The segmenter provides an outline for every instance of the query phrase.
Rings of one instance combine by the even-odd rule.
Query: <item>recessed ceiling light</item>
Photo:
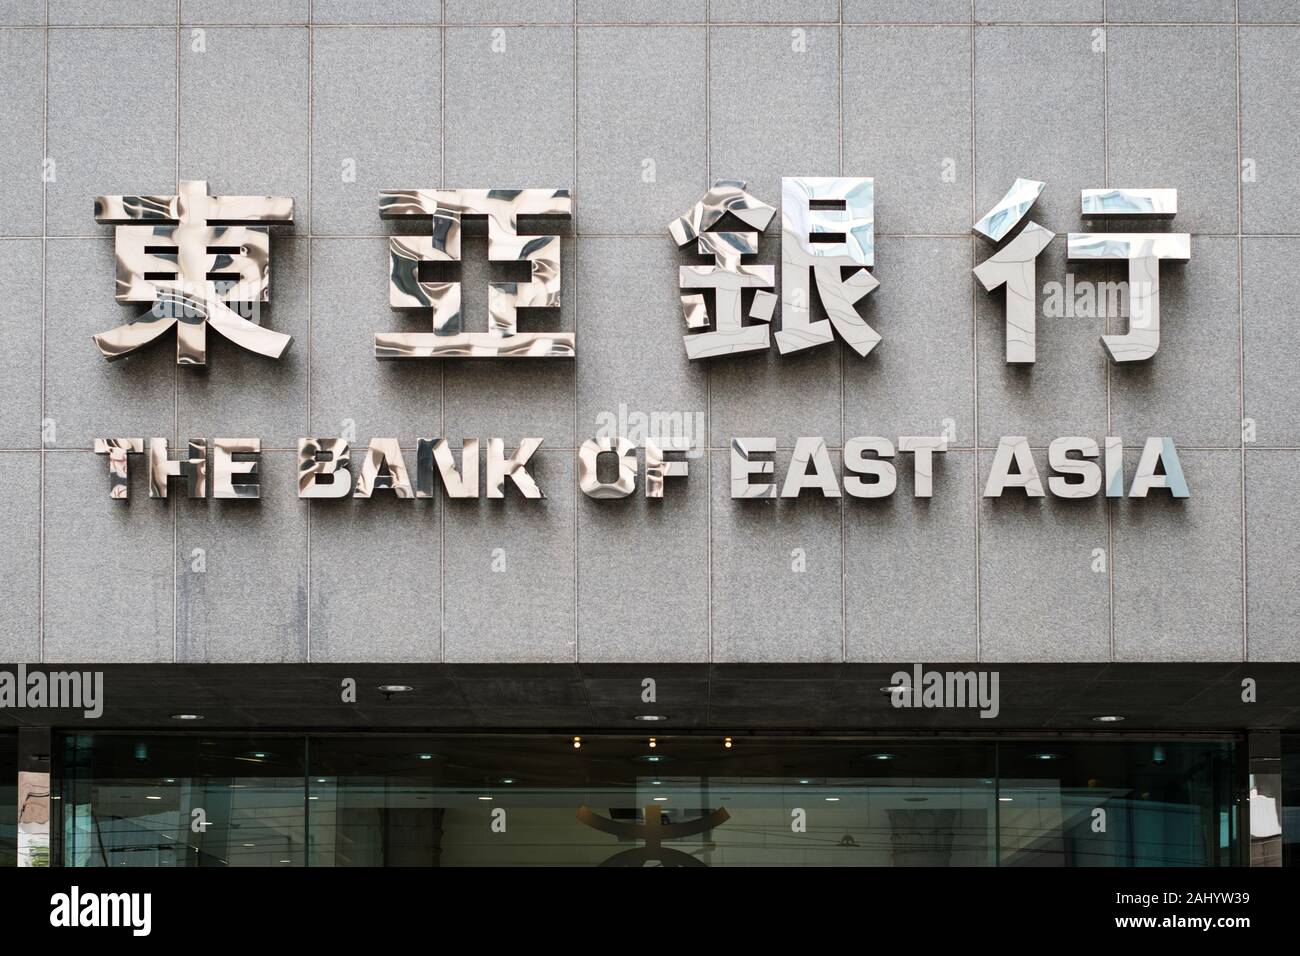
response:
[[[196,714],[183,714],[176,714],[170,715],[172,719],[176,720],[189,721],[200,720],[204,719],[204,715]]]
[[[433,759],[435,755],[431,753],[418,753],[418,758],[423,761],[428,761]]]
[[[482,795],[477,798],[481,801],[490,801],[494,798],[489,795]]]
[[[665,715],[653,714],[640,714],[633,716],[636,721],[654,722],[662,721],[667,719]]]
[[[322,783],[322,784],[327,782],[327,778],[317,778],[316,781],[318,783]]]
[[[1111,723],[1123,721],[1125,718],[1121,715],[1100,715],[1092,717],[1093,722],[1106,723]]]
[[[657,802],[666,802],[670,798],[663,796],[657,796],[652,799]]]
[[[839,802],[841,798],[837,797],[829,796],[824,799],[828,802]]]
[[[289,859],[283,859],[279,861],[279,863],[284,864],[290,864],[292,861]]]
[[[1031,759],[1047,761],[1059,759],[1059,755],[1054,753],[1043,752],[1030,755]]]
[[[807,785],[811,783],[810,779],[805,778],[797,780],[800,785]]]
[[[393,694],[409,692],[414,689],[412,685],[398,684],[386,684],[379,685],[377,689],[389,697]]]
[[[154,795],[150,794],[145,796],[147,800],[153,800],[157,801],[162,799],[162,797],[158,795]]]
[[[255,847],[256,843],[245,843],[241,845],[246,848],[250,848]]]
[[[998,797],[999,802],[1013,802],[1013,797]]]
[[[879,761],[889,761],[895,759],[895,755],[891,753],[885,753],[876,753],[871,755],[871,759]]]
[[[514,778],[506,777],[507,778],[502,778],[500,782],[503,784],[508,785],[514,784],[515,782]]]
[[[653,782],[652,780],[652,785],[656,786],[660,786],[662,785],[662,781],[658,780],[654,780]]]

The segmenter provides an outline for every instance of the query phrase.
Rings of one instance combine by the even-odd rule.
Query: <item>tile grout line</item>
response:
[[[447,31],[446,0],[440,1],[439,43],[440,76],[439,83],[439,180],[440,188],[446,189],[446,93]],[[446,659],[446,551],[447,499],[444,493],[439,498],[439,559],[438,572],[440,616],[439,621],[439,643],[438,660],[444,663]],[[439,360],[439,409],[440,437],[446,435],[446,387],[447,365],[446,360]]]
[[[310,233],[314,219],[314,174],[313,159],[315,102],[314,43],[314,0],[308,0],[307,47],[308,132],[307,141],[307,179],[308,225]],[[312,378],[314,330],[313,304],[313,242],[308,239],[307,258],[307,358],[306,381],[306,425],[308,432],[312,432]],[[312,663],[312,499],[306,499],[306,559],[305,563],[306,615],[305,655],[308,663]]]
[[[1237,132],[1237,257],[1238,326],[1239,340],[1239,391],[1240,463],[1240,498],[1242,605],[1242,661],[1249,661],[1248,516],[1247,457],[1245,435],[1245,395],[1246,387],[1244,345],[1244,253],[1243,227],[1244,223],[1244,185],[1242,179],[1243,145],[1242,86],[1240,27],[1240,0],[1234,2],[1234,28],[1236,80]]]
[[[978,449],[980,438],[978,368],[978,308],[976,287],[973,280],[970,284],[970,292],[973,442],[975,447],[972,484],[974,532],[974,583],[975,661],[980,662],[982,658],[982,593],[980,515],[981,501],[979,479],[980,472]],[[969,47],[970,63],[970,194],[971,222],[978,222],[977,172],[976,167],[977,148],[976,131],[976,48],[975,0],[970,1],[971,14]],[[967,239],[972,272],[976,266],[979,253],[976,239],[970,235]]]
[[[579,53],[578,0],[573,0],[571,7],[573,21],[571,34],[572,40],[571,106],[572,124],[572,169],[571,173],[572,189],[574,265],[575,274],[572,280],[574,327],[574,445],[580,441],[579,420],[579,379],[576,365],[580,360],[577,349],[581,321],[578,294],[577,272],[580,260],[580,245],[578,235],[578,220],[581,209],[581,198],[578,181],[579,139],[578,111]],[[574,573],[573,584],[574,616],[573,659],[576,665],[580,660],[580,536],[579,532],[581,499],[576,480],[573,487],[574,503]]]
[[[1106,517],[1106,566],[1108,594],[1108,627],[1109,661],[1115,662],[1116,631],[1115,626],[1115,579],[1114,568],[1115,546],[1115,511],[1118,506],[1116,499],[1104,498]],[[1103,99],[1103,186],[1109,188],[1110,181],[1109,144],[1109,38],[1108,0],[1103,0],[1103,36],[1102,59]],[[1105,366],[1106,435],[1114,434],[1112,398],[1113,362],[1106,360]],[[1103,318],[1103,333],[1109,333],[1109,316]]]
[[[45,644],[45,556],[46,446],[45,430],[47,417],[47,369],[46,365],[47,311],[47,252],[45,236],[48,232],[48,176],[45,165],[49,160],[48,126],[49,72],[49,1],[45,0],[45,28],[42,33],[43,52],[42,187],[42,235],[40,248],[41,258],[41,342],[40,375],[41,436],[38,460],[39,474],[38,555],[38,609],[37,657],[40,662],[46,661]]]
[[[844,71],[843,48],[844,41],[843,0],[838,1],[837,50],[837,83],[838,175],[844,177],[844,90],[843,75]],[[840,537],[841,641],[841,662],[847,662],[848,657],[847,614],[847,554],[845,511],[845,503],[842,495],[839,504]],[[847,438],[847,423],[845,369],[845,355],[843,343],[836,342],[839,362],[841,418],[840,443],[842,447]]]
[[[176,195],[179,195],[180,171],[181,109],[181,38],[182,0],[175,0],[176,17],[174,46],[175,114],[174,165]],[[169,500],[168,507],[172,509],[173,552],[172,561],[173,645],[173,662],[179,662],[179,564],[180,558],[179,529],[181,506]],[[174,415],[173,447],[179,447],[179,413],[180,367],[178,362],[173,369]]]
[[[714,537],[712,499],[713,495],[713,453],[705,450],[707,492],[706,497],[707,634],[707,661],[711,667],[714,661],[714,616],[713,601],[714,583],[713,570],[714,566],[713,543]],[[712,92],[711,75],[711,0],[704,0],[704,130],[705,174],[704,188],[706,192],[712,185],[711,137],[711,96]],[[704,445],[712,445],[712,368],[706,364],[704,371],[705,384],[706,424]],[[706,693],[706,723],[710,719],[711,705],[711,680]]]

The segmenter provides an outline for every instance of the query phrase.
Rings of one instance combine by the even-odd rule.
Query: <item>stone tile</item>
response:
[[[578,209],[582,233],[665,235],[668,222],[688,210],[702,196],[708,184],[705,126],[704,27],[581,27],[578,32]],[[661,76],[666,64],[672,64],[672,83],[645,84],[643,76]]]
[[[1052,497],[1031,498],[1010,489],[1000,498],[981,497],[992,461],[992,452],[981,452],[978,478],[980,523],[980,621],[981,661],[1106,661],[1110,655],[1110,586],[1108,573],[1094,571],[1098,549],[1108,549],[1106,502],[1102,497],[1074,501]],[[1034,453],[1041,476],[1047,481],[1046,453]]]
[[[660,0],[653,4],[629,4],[621,0],[577,0],[577,18],[580,23],[617,23],[652,22],[656,23],[701,22],[705,19],[706,0]]]
[[[1112,23],[1123,22],[1192,22],[1196,23],[1233,22],[1235,18],[1235,0],[1108,0],[1107,17]]]
[[[974,661],[977,653],[975,606],[976,582],[974,451],[952,451],[936,458],[935,497],[926,500],[914,497],[913,455],[897,455],[898,485],[894,495],[883,499],[844,499],[845,609],[847,624],[847,658],[852,661]]]
[[[174,194],[176,187],[176,76],[175,29],[52,30],[48,42],[48,155],[55,163],[55,180],[47,184],[47,227],[49,235],[111,235],[111,227],[96,225],[93,214],[93,198],[105,194]],[[171,18],[174,23],[175,7],[171,4]]]
[[[445,513],[444,610],[444,659],[450,662],[559,662],[575,660],[575,478],[572,452],[542,449],[530,463],[530,471],[546,496],[545,500],[524,499],[510,486],[504,500],[448,500]]]
[[[43,229],[44,199],[42,140],[44,133],[44,36],[40,30],[0,30],[0,84],[7,93],[0,103],[0,128],[6,129],[6,147],[0,154],[0,236],[40,235]]]
[[[1293,121],[1295,88],[1300,82],[1300,63],[1293,54],[1300,41],[1300,27],[1244,27],[1239,29],[1241,88],[1241,151],[1244,172],[1254,177],[1242,183],[1242,229],[1249,233],[1300,233],[1300,173],[1293,159],[1300,151],[1300,130]]]
[[[974,17],[976,22],[1019,21],[1058,22],[1100,22],[1103,16],[1104,0],[975,0]]]
[[[842,370],[845,364],[864,361],[837,337],[835,342],[782,356],[774,340],[768,352],[752,352],[710,360],[708,372],[710,381],[710,447],[726,448],[735,437],[774,437],[780,447],[791,448],[800,436],[822,436],[830,446],[843,445],[843,413]]]
[[[0,550],[0,578],[5,582],[6,610],[0,618],[0,660],[8,662],[36,662],[40,660],[40,537],[41,471],[40,454],[36,452],[0,452],[0,522],[6,530],[6,547]]]
[[[1164,491],[1154,491],[1145,499],[1125,499],[1115,507],[1113,555],[1115,660],[1233,661],[1242,659],[1241,452],[1180,450],[1180,461],[1191,492],[1188,499],[1172,499]],[[1140,448],[1126,451],[1126,484],[1130,484]]]
[[[48,17],[50,25],[131,25],[176,24],[177,12],[175,0],[48,0]]]
[[[41,25],[45,24],[45,13],[46,5],[44,0],[11,0],[0,8],[0,26],[20,26]]]
[[[320,500],[311,502],[311,616],[310,653],[312,661],[438,661],[441,654],[441,535],[438,500],[400,500],[385,492],[370,499]],[[407,460],[408,468],[416,467],[413,455]]]
[[[449,359],[445,368],[444,403],[448,436],[498,436],[513,440],[526,436],[543,437],[547,447],[574,447],[574,429],[576,410],[575,359]],[[486,332],[488,284],[512,276],[509,266],[488,263],[486,238],[467,238],[463,239],[462,304],[466,330]],[[561,243],[562,308],[520,310],[519,328],[523,331],[549,329],[571,332],[575,327],[575,295],[577,272],[574,242],[566,237]],[[576,337],[578,354],[583,354],[583,339]],[[554,227],[541,226],[538,233]]]
[[[204,367],[178,369],[177,430],[174,437],[177,442],[193,437],[261,437],[264,448],[295,448],[297,439],[306,435],[310,344],[308,293],[310,243],[306,238],[278,237],[272,233],[272,288],[260,324],[292,336],[292,344],[279,361],[242,350],[211,329],[207,330],[208,364]]]
[[[312,22],[318,24],[351,23],[442,23],[442,3],[426,0],[372,0],[361,6],[350,0],[312,0],[311,9]]]
[[[717,27],[710,32],[710,167],[714,178],[744,179],[752,193],[780,210],[782,176],[822,176],[839,174],[839,115],[838,40],[836,28],[799,28],[795,35],[785,27]],[[779,234],[780,215],[773,218],[768,231]]]
[[[37,448],[41,441],[41,418],[42,388],[41,379],[42,269],[41,240],[0,240],[0,330],[7,347],[0,355],[0,448]]]
[[[641,452],[636,492],[626,498],[597,500],[578,492],[578,653],[580,661],[637,662],[707,661],[709,657],[709,478],[706,456],[689,460],[690,476],[666,479],[663,499],[646,499],[644,491],[644,456]]]
[[[721,451],[711,454],[713,660],[720,662],[827,662],[843,660],[843,573],[841,543],[841,500],[823,498],[815,490],[798,498],[782,500],[730,499],[730,453]],[[776,453],[776,478],[780,483],[790,463],[790,452]],[[841,474],[839,453],[831,453],[837,476]]]
[[[971,3],[967,0],[843,0],[843,23],[940,22],[970,22],[972,14]]]
[[[1195,237],[1191,261],[1161,267],[1161,345],[1155,357],[1143,363],[1115,363],[1111,370],[1112,433],[1131,439],[1153,435],[1168,435],[1180,444],[1237,446],[1241,439],[1240,386],[1240,340],[1237,304],[1237,240],[1227,238]],[[1127,320],[1112,320],[1112,329],[1118,333],[1127,329]],[[1127,266],[1118,265],[1119,276],[1126,277]]]
[[[428,313],[403,313],[389,308],[387,291],[388,243],[383,239],[318,239],[312,241],[312,326],[311,433],[325,438],[351,432],[362,446],[374,437],[397,437],[405,442],[436,435],[441,427],[442,362],[438,361],[379,361],[374,358],[374,336],[377,331],[432,329]]]
[[[1242,283],[1243,303],[1245,394],[1245,416],[1255,422],[1258,444],[1300,446],[1300,423],[1295,410],[1300,407],[1300,383],[1293,373],[1300,360],[1300,331],[1290,316],[1293,305],[1300,293],[1300,277],[1294,268],[1295,256],[1300,254],[1300,240],[1289,238],[1250,238],[1243,241]]]
[[[863,27],[844,30],[844,140],[845,174],[875,176],[876,228],[881,233],[967,233],[971,226],[971,36],[969,27]],[[928,77],[925,84],[915,82],[919,74]]]
[[[181,0],[180,14],[182,24],[305,24],[308,20],[310,0]]]
[[[836,22],[838,15],[838,6],[836,0],[709,0],[709,17],[714,22]]]
[[[296,497],[296,452],[264,452],[261,459],[262,498],[255,500],[177,499],[178,517],[176,569],[177,660],[205,662],[300,662],[307,661],[307,503]]]
[[[302,233],[310,233],[308,106],[308,34],[306,28],[271,27],[254,30],[207,28],[205,52],[195,52],[190,44],[181,46],[180,173],[186,179],[207,180],[211,193],[289,196],[294,199],[295,228]],[[248,103],[258,103],[256,122],[250,122]]]
[[[1055,232],[1079,231],[1080,190],[1104,185],[1103,110],[1103,54],[1094,48],[1093,30],[1086,27],[976,27],[976,208],[980,217],[997,202],[1018,176],[1045,181],[1048,185],[1034,208],[1034,219]]]
[[[578,441],[598,435],[624,434],[638,442],[649,429],[688,437],[700,447],[707,443],[707,404],[706,369],[700,363],[687,361],[681,335],[685,333],[674,276],[679,260],[668,241],[649,238],[581,238],[577,289],[581,312],[576,367],[578,382]]]
[[[52,662],[171,662],[174,658],[174,499],[149,499],[143,458],[131,460],[131,497],[127,500],[110,500],[106,460],[87,451],[47,453],[44,512],[45,624],[45,660]]]
[[[322,29],[313,32],[312,227],[317,235],[376,235],[384,231],[378,208],[379,191],[386,188],[415,188],[439,186],[442,142],[439,132],[441,39],[433,28],[370,28]]]
[[[1084,289],[1095,289],[1098,282],[1123,280],[1127,274],[1088,263],[1067,263],[1065,235],[1059,235],[1037,259],[1036,279],[1040,294],[1036,330],[1036,362],[1031,365],[1008,364],[1005,359],[1006,324],[1005,289],[985,292],[974,277],[977,312],[976,318],[981,445],[994,446],[1003,435],[1026,435],[1034,445],[1045,445],[1056,437],[1074,435],[1103,438],[1107,423],[1107,365],[1110,360],[1100,340],[1106,324],[1082,297]],[[979,239],[976,243],[977,262],[993,255],[994,245]]]
[[[476,23],[573,23],[573,0],[445,0],[445,17],[448,24],[469,22]]]
[[[1191,232],[1236,232],[1237,215],[1237,184],[1236,45],[1234,28],[1192,27],[1111,28],[1108,32],[1108,84],[1109,185],[1178,188],[1179,211],[1169,228]],[[1145,228],[1139,222],[1126,228]],[[1081,220],[1077,230],[1087,228]]]
[[[1300,527],[1292,502],[1297,471],[1300,466],[1300,452],[1248,449],[1246,456],[1246,527],[1248,606],[1247,623],[1248,659],[1252,661],[1287,661],[1296,659],[1297,635],[1300,631],[1300,594],[1295,585],[1300,570],[1295,543]]]
[[[896,438],[901,435],[947,435],[952,443],[970,446],[974,441],[969,239],[891,239],[879,242],[874,274],[882,283],[865,301],[864,317],[884,338],[865,358],[843,346],[845,437],[868,435]]]
[[[56,436],[50,447],[90,449],[94,437],[148,437],[172,435],[175,421],[177,368],[174,329],[143,348],[114,362],[108,362],[90,340],[92,336],[127,322],[148,309],[137,304],[119,305],[114,298],[114,256],[111,239],[63,239],[46,243],[46,296],[45,379],[46,417],[52,420]]]
[[[1277,22],[1296,23],[1300,22],[1300,4],[1293,0],[1238,0],[1238,16],[1241,22]]]
[[[499,29],[469,27],[447,29],[446,178],[447,186],[574,188],[573,63],[574,32],[571,27],[518,27]]]

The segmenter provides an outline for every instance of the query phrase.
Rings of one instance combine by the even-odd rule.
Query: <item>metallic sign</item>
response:
[[[230,305],[266,302],[269,296],[269,226],[254,223],[291,223],[294,205],[291,198],[260,196],[208,196],[205,181],[184,181],[177,195],[137,196],[109,195],[95,198],[95,218],[102,223],[115,223],[118,302],[151,304],[151,311],[92,339],[108,360],[121,357],[156,339],[174,325],[177,329],[177,364],[206,365],[206,329],[208,325],[240,347],[277,360],[290,345],[290,336],[263,328],[233,310]]]
[[[390,240],[389,301],[394,310],[430,310],[432,317],[432,332],[375,334],[376,359],[419,358],[572,358],[575,352],[575,333],[555,332],[520,333],[517,327],[517,309],[560,307],[561,243],[560,235],[520,235],[517,230],[518,216],[571,216],[572,199],[567,189],[406,189],[381,192],[380,216],[387,219],[413,217],[427,220],[427,234],[393,236]],[[489,283],[488,332],[464,332],[459,282],[421,278],[421,266],[461,261],[462,222],[467,218],[487,218],[489,261],[529,263],[530,281]]]

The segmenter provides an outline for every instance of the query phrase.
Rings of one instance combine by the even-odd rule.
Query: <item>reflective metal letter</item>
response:
[[[150,464],[150,498],[167,498],[169,478],[179,477],[185,480],[187,498],[203,498],[206,494],[206,439],[190,439],[187,443],[188,459],[170,460],[167,438],[151,438],[149,442]]]
[[[1129,493],[1129,497],[1146,497],[1151,488],[1167,488],[1173,498],[1189,498],[1189,491],[1173,440],[1167,437],[1149,437],[1144,446]],[[1163,465],[1163,474],[1156,474],[1156,468]]]
[[[897,473],[893,464],[888,459],[894,456],[894,446],[888,439],[872,437],[855,437],[846,441],[843,452],[845,475],[843,483],[845,493],[853,497],[866,498],[881,498],[890,496],[896,491]],[[866,482],[859,475],[875,476],[876,481]],[[875,457],[867,457],[866,452],[872,452]]]
[[[775,458],[758,459],[758,455],[775,456],[776,444],[775,439],[762,437],[743,438],[734,438],[731,443],[731,498],[736,499],[775,499],[777,495],[776,484],[770,479],[761,483],[751,482],[751,475],[774,476]]]
[[[352,476],[349,468],[350,458],[349,444],[341,439],[327,439],[305,438],[298,441],[298,452],[299,498],[335,499],[348,497],[352,489]]]
[[[914,453],[914,497],[923,497],[928,498],[933,496],[934,453],[945,453],[947,449],[947,439],[942,436],[900,436],[898,446],[900,453]]]
[[[1036,359],[1036,327],[1037,305],[1036,259],[1056,235],[1032,220],[1014,239],[972,270],[987,292],[1005,285],[1005,362],[1016,364],[1033,363]],[[974,231],[996,242],[1001,241],[1027,214],[1045,186],[1043,182],[1018,178],[1001,200],[972,227]]]
[[[213,444],[213,497],[222,499],[239,498],[255,499],[260,497],[260,458],[261,443],[259,438],[245,438],[239,439],[215,438]],[[234,476],[239,476],[240,480],[236,481]]]
[[[598,499],[627,497],[635,490],[637,467],[636,445],[619,436],[616,448],[611,437],[585,440],[578,452],[578,474],[580,488],[587,496]],[[617,455],[618,478],[613,482],[602,482],[597,475],[599,458],[601,453],[612,453]]]
[[[1115,362],[1144,361],[1155,355],[1160,339],[1159,286],[1160,260],[1187,261],[1190,257],[1190,235],[1186,233],[1069,233],[1067,259],[1074,261],[1117,259],[1128,260],[1129,303],[1129,331],[1123,335],[1102,335],[1102,342]],[[1172,217],[1176,209],[1176,190],[1084,190],[1083,206],[1093,218]]]
[[[379,359],[416,358],[572,358],[575,352],[575,333],[555,332],[519,333],[517,326],[517,309],[560,307],[561,243],[560,235],[518,235],[518,216],[571,216],[573,202],[568,189],[410,189],[383,191],[380,200],[381,218],[424,217],[431,219],[430,235],[390,237],[390,305],[396,309],[429,309],[432,313],[432,333],[375,333],[375,356]],[[487,217],[489,261],[529,263],[529,282],[493,282],[488,285],[488,332],[464,332],[459,282],[421,280],[420,263],[460,262],[462,220],[471,217]]]
[[[106,454],[108,458],[110,485],[109,495],[111,499],[129,499],[129,472],[128,453],[141,454],[144,449],[143,438],[97,438],[92,441],[94,454]]]
[[[782,179],[782,329],[775,334],[782,355],[827,343],[833,340],[832,326],[860,356],[866,356],[881,338],[859,315],[854,305],[880,284],[867,269],[874,265],[874,182],[872,178],[825,177],[788,177]],[[810,268],[829,320],[811,321]],[[844,268],[854,269],[847,279],[841,277]]]
[[[772,265],[744,264],[741,257],[756,254],[760,233],[768,225],[776,210],[748,193],[742,180],[716,180],[710,190],[687,213],[669,224],[669,232],[679,248],[696,241],[698,254],[714,256],[714,265],[679,266],[679,289],[714,289],[714,314],[709,317],[703,292],[692,292],[679,296],[688,329],[707,329],[712,317],[714,329],[683,336],[689,360],[767,349],[770,343],[768,326],[775,309],[776,295],[768,290],[775,286],[775,271]],[[742,295],[745,288],[757,288],[748,316],[764,324],[747,326],[743,325]],[[754,231],[712,231],[728,214],[752,227]]]
[[[259,196],[208,196],[206,181],[183,181],[176,196],[107,195],[95,198],[95,219],[102,223],[120,223],[115,230],[118,302],[153,304],[151,312],[92,338],[107,359],[117,359],[151,342],[176,324],[178,365],[206,365],[206,329],[208,325],[241,348],[278,360],[290,344],[290,336],[261,327],[232,310],[227,303],[249,304],[269,301],[269,227],[248,223],[285,223],[293,221],[292,198]]]
[[[1022,436],[1006,436],[999,440],[984,492],[984,497],[1000,497],[1006,488],[1023,488],[1028,497],[1043,497],[1045,493],[1027,439]],[[1010,470],[1013,460],[1018,468],[1014,475]]]
[[[686,454],[691,449],[691,440],[684,436],[666,436],[658,438],[647,438],[645,442],[645,493],[647,498],[664,498],[664,478],[669,477],[687,477],[689,472],[686,458],[668,460],[665,456],[667,452]]]
[[[542,499],[547,498],[526,468],[526,464],[542,443],[542,438],[522,438],[518,449],[509,459],[505,457],[503,439],[490,437],[487,441],[487,498],[492,499],[504,498],[505,480],[510,479],[525,498]]]
[[[435,465],[447,495],[451,498],[477,498],[479,493],[479,439],[464,439],[462,443],[462,470],[458,471],[447,439],[419,439],[417,445],[417,465],[416,498],[433,498]]]
[[[841,494],[824,439],[819,437],[798,437],[781,491],[781,498],[797,498],[803,488],[818,488],[824,497],[839,498]],[[808,473],[808,464],[812,464],[812,474]]]
[[[1052,441],[1049,446],[1049,467],[1062,475],[1080,475],[1083,481],[1070,482],[1063,477],[1049,476],[1048,488],[1054,496],[1069,499],[1081,499],[1095,496],[1101,490],[1102,480],[1101,468],[1094,462],[1087,460],[1098,457],[1099,449],[1096,441],[1087,437],[1061,437]],[[1079,452],[1080,458],[1071,457],[1070,452]]]
[[[373,438],[370,443],[357,478],[353,498],[370,498],[376,490],[391,490],[398,499],[410,499],[415,497],[399,441],[395,438]]]

